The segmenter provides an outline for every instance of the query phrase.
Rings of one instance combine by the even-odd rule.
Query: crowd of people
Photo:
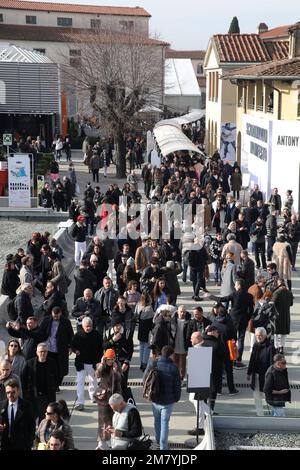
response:
[[[188,153],[180,152],[163,158],[161,166],[154,168],[147,162],[142,169],[144,196],[139,191],[135,165],[142,166],[138,157],[130,169],[124,188],[112,183],[105,193],[88,183],[81,201],[74,199],[76,180],[72,184],[68,208],[74,223],[71,233],[75,243],[74,295],[72,305],[67,305],[66,296],[71,282],[64,269],[64,255],[56,240],[45,234],[33,233],[25,248],[7,256],[1,291],[10,298],[8,310],[11,321],[7,323],[7,331],[13,338],[0,365],[1,398],[7,400],[0,429],[3,449],[31,448],[35,435],[35,445],[62,446],[66,449],[74,448],[71,426],[56,398],[64,377],[68,374],[70,352],[74,352],[77,383],[75,410],[82,411],[85,405],[85,376],[89,381],[88,391],[90,400],[98,406],[98,449],[126,449],[129,442],[142,435],[142,425],[128,382],[134,348],[135,332],[139,346],[141,376],[146,377],[154,359],[159,374],[160,394],[152,404],[156,440],[162,451],[168,448],[169,421],[175,404],[181,398],[181,387],[185,382],[188,347],[213,347],[212,371],[213,383],[208,402],[191,393],[190,400],[196,406],[199,398],[201,407],[198,428],[190,430],[189,434],[203,433],[204,412],[213,412],[218,394],[222,394],[222,373],[226,374],[229,394],[233,396],[239,393],[234,383],[233,369],[245,368],[253,390],[257,415],[264,414],[262,400],[263,392],[274,416],[283,416],[285,403],[291,399],[284,353],[286,338],[290,333],[290,308],[293,304],[291,274],[294,269],[300,233],[300,223],[293,209],[292,191],[288,191],[283,202],[275,187],[267,203],[257,185],[253,188],[247,208],[238,200],[242,183],[240,166],[221,160],[218,151],[209,159],[204,153],[191,157]],[[192,282],[194,306],[190,312],[180,299],[181,291],[178,276],[182,273],[182,283]],[[247,330],[251,336],[251,354],[248,366],[243,363],[244,343]],[[26,422],[16,430],[14,404],[25,409]],[[87,144],[85,154],[92,150],[92,156],[88,164],[97,183],[97,174],[91,163],[95,155],[100,157],[106,149],[89,149]],[[42,198],[61,208],[62,204],[52,196],[46,182]],[[169,218],[166,208],[173,204],[180,208],[181,218]],[[204,299],[214,300],[212,310],[205,312],[199,304]],[[220,291],[219,295],[212,295],[206,287],[211,278]],[[39,293],[43,296],[42,305],[35,309],[31,300]],[[191,224],[183,217],[185,205],[191,208]],[[232,356],[231,341],[237,340],[237,350]],[[137,156],[137,141],[132,139],[132,148]],[[107,234],[106,238],[96,235],[99,229]],[[197,222],[200,206],[203,225]],[[125,227],[120,222],[120,214],[125,214]],[[169,235],[164,232],[163,217],[169,230]],[[71,319],[76,320],[76,332],[72,329]],[[254,254],[255,262],[250,258],[248,248]],[[30,415],[28,400],[34,408]],[[178,228],[182,237],[176,236]],[[26,436],[22,444],[21,434]]]

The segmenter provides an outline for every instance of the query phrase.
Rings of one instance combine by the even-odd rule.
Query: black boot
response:
[[[287,284],[290,291],[292,290],[292,281],[291,280],[287,280]]]

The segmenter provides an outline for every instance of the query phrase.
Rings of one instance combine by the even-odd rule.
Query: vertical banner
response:
[[[236,123],[222,123],[221,126],[220,150],[220,155],[222,160],[227,160],[233,163],[236,159]]]
[[[31,207],[31,189],[30,166],[30,159],[29,155],[19,154],[20,155],[15,155],[8,158],[8,162],[9,202],[9,207],[24,208]]]

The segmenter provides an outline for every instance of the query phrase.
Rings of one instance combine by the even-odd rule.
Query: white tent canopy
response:
[[[158,145],[163,156],[165,156],[173,152],[183,150],[191,151],[196,153],[200,153],[199,149],[182,131],[181,125],[194,122],[200,120],[205,114],[205,112],[201,110],[193,110],[193,112],[186,114],[186,115],[171,119],[159,121],[155,126],[153,131]]]
[[[201,96],[201,93],[193,67],[192,63],[190,59],[177,59],[171,58],[165,60],[165,95],[175,95],[180,96],[184,95],[189,96]]]
[[[53,63],[50,59],[43,54],[33,51],[21,48],[14,45],[8,47],[0,50],[0,62],[8,62],[31,63]]]
[[[177,151],[184,150],[200,153],[199,149],[194,145],[188,137],[184,134],[179,126],[175,124],[165,124],[154,128],[154,135],[156,139],[158,145],[163,156],[165,156],[173,152]]]

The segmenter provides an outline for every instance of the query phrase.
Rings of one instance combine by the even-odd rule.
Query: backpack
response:
[[[7,305],[7,312],[10,319],[10,320],[15,321],[17,319],[18,313],[15,307],[14,299],[9,301]]]
[[[158,400],[160,396],[160,389],[159,372],[157,368],[157,363],[153,363],[153,365],[145,378],[143,388],[143,398],[150,401],[154,402],[158,401]]]

